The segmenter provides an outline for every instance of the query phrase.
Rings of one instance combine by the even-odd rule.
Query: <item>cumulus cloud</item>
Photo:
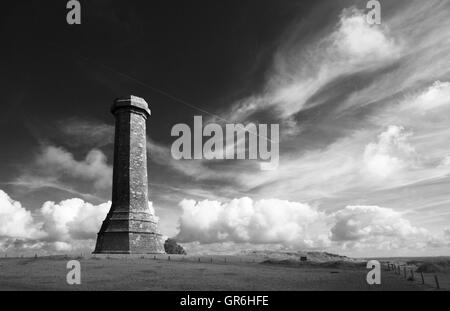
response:
[[[334,224],[331,229],[331,240],[342,243],[344,247],[368,248],[381,249],[410,248],[415,248],[426,247],[436,243],[438,239],[434,237],[424,228],[414,226],[400,213],[392,209],[375,206],[348,206],[332,215]]]
[[[64,200],[59,203],[48,201],[44,203],[40,211],[43,218],[43,229],[48,235],[48,240],[61,242],[73,240],[95,239],[97,233],[101,224],[110,208],[111,202],[107,202],[96,206],[77,198]]]
[[[245,197],[224,203],[206,200],[202,201],[184,200],[180,203],[183,212],[179,220],[179,232],[176,238],[181,242],[186,243],[186,247],[193,251],[200,253],[213,250],[220,252],[231,253],[236,250],[250,249],[332,249],[338,252],[373,250],[411,250],[428,249],[447,245],[441,235],[434,235],[424,228],[415,226],[401,213],[390,208],[366,205],[348,206],[330,214],[326,214],[306,204],[275,199],[254,201],[249,198]]]
[[[275,199],[254,201],[248,197],[237,199],[224,203],[207,200],[197,202],[193,200],[183,200],[180,204],[183,213],[180,218],[180,229],[177,239],[183,242],[198,241],[202,243],[228,242],[264,244],[271,243],[292,246],[314,246],[315,238],[310,236],[308,230],[311,224],[319,220],[323,215],[315,209],[306,204]]]
[[[0,239],[7,237],[21,239],[32,239],[41,237],[45,234],[41,230],[39,223],[35,223],[31,212],[25,209],[20,202],[12,200],[4,191],[0,190]]]
[[[98,205],[94,205],[79,198],[64,200],[58,203],[50,201],[45,202],[41,208],[32,212],[28,209],[22,206],[21,203],[10,198],[4,191],[0,190],[0,251],[39,251],[51,253],[52,252],[73,251],[82,249],[86,249],[90,250],[94,247],[96,236],[100,228],[101,224],[110,208],[111,204],[109,201]],[[150,211],[154,216],[154,209],[151,201],[149,203]]]
[[[392,56],[400,51],[400,47],[391,36],[388,28],[381,25],[367,23],[366,16],[363,11],[352,8],[343,11],[341,15],[338,28],[332,36],[333,43],[339,52],[346,56],[354,57],[359,61],[363,60],[369,62],[391,58]]]
[[[231,253],[235,250],[253,249],[323,249],[331,247],[339,252],[349,250],[374,249],[382,250],[399,249],[420,249],[448,245],[450,230],[445,230],[443,235],[435,236],[423,228],[415,226],[400,213],[392,209],[375,206],[349,206],[330,214],[326,214],[307,204],[276,199],[264,199],[255,201],[246,197],[224,203],[210,200],[199,201],[189,200],[181,201],[182,214],[179,220],[179,231],[176,238],[190,249],[197,252],[224,252]],[[77,198],[65,200],[58,203],[48,201],[38,210],[32,213],[0,189],[0,250],[7,252],[39,252],[51,253],[91,250],[94,246],[97,232],[110,207],[111,202],[94,205]],[[154,215],[153,204],[149,202],[151,211]]]
[[[396,173],[401,170],[413,164],[415,154],[415,150],[408,141],[408,139],[412,134],[405,131],[403,127],[399,126],[391,125],[387,129],[378,136],[378,141],[367,145],[364,152],[364,161],[368,172],[373,175],[379,177],[384,178]]]
[[[269,191],[273,196],[287,198],[291,200],[321,200],[334,197],[347,191],[371,191],[388,187],[394,187],[419,181],[425,174],[420,169],[427,169],[431,171],[434,167],[424,168],[422,162],[422,153],[416,152],[412,133],[401,126],[394,125],[384,128],[355,131],[349,136],[341,138],[324,148],[307,151],[300,151],[283,157],[277,170],[272,172],[263,172],[251,174],[244,172],[238,175],[239,182],[251,189],[257,189],[261,195]],[[442,175],[442,170],[438,173]]]
[[[90,250],[94,247],[96,238],[102,222],[105,218],[111,206],[111,201],[95,205],[78,198],[67,199],[57,203],[50,201],[45,202],[40,209],[36,210],[34,213],[22,206],[20,202],[12,200],[4,191],[0,190],[0,250],[6,251],[10,250],[17,251],[33,251],[56,252],[82,250],[86,249]],[[155,214],[152,202],[149,201],[149,209],[157,222],[159,217],[154,216]]]
[[[346,208],[335,213],[334,215],[336,222],[331,230],[332,234],[332,239],[336,241],[350,241],[366,239],[378,236],[406,237],[409,235],[425,232],[412,226],[409,221],[403,219],[401,214],[391,209],[374,206],[347,206]]]

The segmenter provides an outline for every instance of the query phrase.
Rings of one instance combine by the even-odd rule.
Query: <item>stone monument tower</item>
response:
[[[112,205],[99,231],[94,253],[120,253],[129,254],[164,253],[164,249],[161,235],[158,231],[155,216],[151,213],[148,203],[147,162],[146,151],[146,120],[151,114],[145,99],[133,96],[116,99],[110,110],[115,117],[114,163],[113,171]]]

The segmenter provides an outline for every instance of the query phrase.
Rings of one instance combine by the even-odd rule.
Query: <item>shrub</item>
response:
[[[184,250],[182,246],[178,245],[175,239],[168,238],[165,242],[164,244],[165,252],[168,254],[179,254],[186,255],[186,251]]]

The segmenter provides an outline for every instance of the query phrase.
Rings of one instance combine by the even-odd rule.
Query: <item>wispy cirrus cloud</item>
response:
[[[78,118],[71,118],[58,122],[57,126],[58,130],[57,132],[64,137],[64,142],[74,147],[85,146],[89,146],[99,148],[105,145],[112,144],[114,140],[114,125],[92,120],[86,120]]]
[[[388,25],[369,25],[366,21],[366,16],[363,11],[353,7],[343,10],[333,31],[324,36],[316,37],[306,44],[303,40],[295,41],[296,29],[291,29],[284,40],[285,44],[281,46],[274,57],[274,64],[267,80],[267,85],[263,94],[250,97],[237,103],[231,110],[228,119],[235,120],[243,120],[260,110],[267,109],[271,106],[276,106],[276,110],[284,120],[304,109],[321,104],[310,100],[329,83],[340,77],[367,70],[373,70],[390,64],[402,55],[403,45],[391,34]]]
[[[36,164],[39,170],[46,170],[50,168],[52,173],[62,177],[65,175],[75,178],[88,181],[93,183],[94,187],[102,189],[111,187],[112,177],[112,167],[107,164],[106,157],[103,152],[97,149],[93,149],[89,151],[84,160],[79,161],[74,159],[74,155],[60,147],[50,146],[45,146],[36,158]]]
[[[41,144],[38,151],[34,156],[32,162],[22,166],[20,170],[20,175],[12,180],[4,183],[6,185],[15,187],[23,193],[39,192],[49,188],[57,190],[61,192],[97,202],[103,200],[105,196],[109,196],[112,183],[112,167],[107,161],[105,154],[100,149],[92,149],[85,155],[84,159],[79,160],[75,158],[74,154],[63,148],[52,145]]]

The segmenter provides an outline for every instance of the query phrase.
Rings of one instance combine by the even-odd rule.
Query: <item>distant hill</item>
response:
[[[332,262],[352,262],[356,263],[361,262],[361,260],[339,255],[326,252],[313,251],[309,252],[299,251],[282,251],[260,250],[246,250],[239,253],[241,254],[236,254],[237,256],[250,257],[261,260],[282,261],[291,261],[298,262],[301,257],[306,257],[307,262],[321,263]]]

